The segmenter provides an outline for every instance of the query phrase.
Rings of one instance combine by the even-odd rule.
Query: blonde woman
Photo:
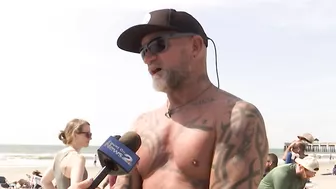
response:
[[[74,119],[69,122],[64,130],[59,134],[59,138],[67,147],[57,153],[54,159],[53,164],[45,173],[42,178],[41,182],[44,189],[56,189],[52,182],[55,178],[56,180],[57,189],[68,189],[70,186],[87,179],[88,175],[85,166],[85,160],[84,156],[80,154],[80,150],[84,147],[88,146],[91,139],[92,134],[90,130],[90,125],[87,121],[79,119]]]

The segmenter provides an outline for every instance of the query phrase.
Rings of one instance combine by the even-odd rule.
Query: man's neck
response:
[[[203,79],[198,81],[186,83],[186,84],[182,86],[177,90],[167,93],[167,95],[169,103],[169,108],[174,108],[185,105],[194,101],[196,101],[200,98],[202,98],[203,94],[213,86],[213,85],[208,78],[209,77],[207,77]]]

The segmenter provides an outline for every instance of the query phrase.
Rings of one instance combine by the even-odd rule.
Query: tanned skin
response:
[[[142,138],[142,144],[137,153],[140,159],[136,167],[130,174],[118,177],[113,189],[248,189],[256,189],[263,176],[267,157],[269,149],[264,122],[261,114],[255,106],[234,96],[212,85],[205,72],[192,79],[195,82],[183,88],[193,87],[193,93],[198,94],[206,89],[204,93],[191,103],[176,111],[171,118],[166,118],[167,104],[151,112],[146,113],[139,117],[135,123],[132,130],[136,131]],[[159,55],[163,59],[174,58],[171,53],[175,52],[173,45],[179,46],[179,40],[171,40],[172,49]],[[194,37],[190,48],[201,48],[202,43],[201,38]],[[174,102],[174,95],[167,94],[170,104]],[[176,61],[172,59],[165,69]],[[180,43],[187,44],[188,40]],[[184,97],[181,91],[180,96]],[[184,90],[183,94],[188,93]]]

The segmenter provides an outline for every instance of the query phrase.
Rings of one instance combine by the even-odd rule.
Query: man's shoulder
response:
[[[138,127],[142,127],[146,126],[151,125],[156,122],[158,121],[158,113],[163,111],[161,106],[160,108],[158,108],[144,112],[138,116],[133,124],[133,126],[132,128],[136,130],[140,128]]]
[[[161,107],[157,108],[154,108],[156,109],[146,111],[142,113],[137,117],[136,121],[143,121],[147,119],[152,118],[152,117],[157,115],[160,111],[161,112],[163,108]]]
[[[286,164],[282,165],[281,165],[275,168],[268,173],[267,174],[261,181],[259,185],[258,189],[262,189],[267,188],[274,187],[274,185],[276,180],[277,186],[276,188],[283,187],[288,183],[286,182],[290,182],[292,180],[288,179],[291,177],[287,174],[288,170],[287,172],[289,166]]]
[[[293,169],[293,165],[291,164],[281,164],[283,165],[278,165],[277,167],[272,170],[272,172],[276,174],[277,176],[277,174],[281,174],[286,173]]]
[[[270,176],[275,179],[286,179],[290,183],[293,178],[297,178],[293,175],[295,175],[295,165],[293,164],[285,164],[277,167],[272,170]]]
[[[216,112],[216,122],[218,122],[216,129],[217,133],[217,141],[221,143],[227,138],[223,136],[230,136],[231,140],[238,143],[246,143],[249,139],[251,143],[253,139],[255,139],[254,144],[258,143],[262,146],[268,151],[268,144],[266,130],[264,120],[262,116],[257,107],[253,104],[249,102],[234,96],[227,96],[230,97],[225,99],[226,94],[221,100],[225,102],[216,103],[217,105],[216,110],[219,112]],[[217,106],[223,106],[219,110]],[[230,135],[227,133],[231,133]]]
[[[233,94],[223,90],[218,90],[218,94],[215,103],[218,106],[224,106],[222,107],[226,110],[245,109],[253,109],[258,110],[256,106],[252,103],[245,100]]]
[[[262,120],[263,118],[260,111],[259,110],[254,104],[245,100],[235,97],[222,97],[215,102],[214,106],[216,106],[216,110],[221,114],[229,115],[232,121],[237,120],[234,118],[239,118],[239,120],[253,118]]]

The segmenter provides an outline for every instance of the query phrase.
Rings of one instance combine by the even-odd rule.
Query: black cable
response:
[[[217,80],[217,88],[220,88],[220,83],[218,70],[217,57],[217,51],[216,46],[214,40],[213,40],[210,38],[208,38],[212,43],[214,47],[215,57],[215,65]]]

